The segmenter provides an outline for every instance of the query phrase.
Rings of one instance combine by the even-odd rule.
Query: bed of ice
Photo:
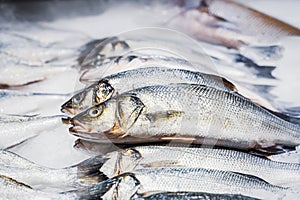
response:
[[[171,17],[178,12],[178,9],[158,4],[154,4],[151,6],[144,6],[141,4],[128,3],[125,2],[121,3],[112,3],[102,14],[58,18],[52,21],[30,22],[23,21],[21,22],[6,22],[2,21],[2,26],[8,29],[12,32],[28,37],[46,44],[54,44],[51,46],[67,50],[63,53],[71,53],[77,48],[90,40],[119,34],[139,28],[160,26]],[[68,126],[63,124],[59,127],[52,130],[46,130],[38,136],[10,150],[40,165],[57,168],[73,165],[91,156],[73,148],[75,137],[68,133]],[[281,42],[285,49],[283,58],[278,61],[274,75],[278,78],[277,85],[271,92],[276,96],[277,103],[287,104],[294,106],[299,106],[300,88],[299,78],[300,72],[300,59],[299,55],[300,45],[300,38],[287,38]],[[77,70],[67,67],[62,71],[55,74],[45,81],[27,86],[21,89],[22,91],[56,93],[71,93],[83,87],[78,81],[79,76]],[[252,7],[289,23],[300,28],[300,20],[299,15],[300,1],[294,0],[281,1],[279,0],[248,0],[250,1],[241,1]],[[60,105],[68,98],[62,98],[40,103],[32,102],[11,102],[7,103],[10,112],[18,113],[18,107],[32,107],[37,106],[37,110],[44,113],[35,113],[36,111],[28,111],[29,114],[38,114],[45,115],[60,114]],[[291,152],[286,155],[271,156],[275,160],[294,162],[300,162],[300,156],[295,152]],[[70,59],[61,64],[65,66],[74,64],[75,60]],[[31,51],[24,46],[22,51]],[[0,112],[5,113],[6,109],[3,107]],[[34,55],[26,59],[35,59]],[[56,54],[60,54],[58,49]]]

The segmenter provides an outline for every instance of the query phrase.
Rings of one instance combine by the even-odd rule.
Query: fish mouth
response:
[[[77,113],[74,108],[66,107],[67,106],[62,106],[61,108],[61,112],[66,113],[68,113],[72,115],[78,114]]]
[[[63,124],[71,124],[71,118],[69,117],[62,117],[61,119]]]
[[[86,125],[82,123],[78,120],[72,118],[71,120],[70,118],[70,123],[74,126],[70,128],[69,131],[72,132],[76,133],[77,132],[92,132],[92,128],[87,126]]]
[[[83,140],[88,141],[102,143],[111,143],[112,141],[104,134],[94,132],[90,132],[78,131],[79,130],[74,131],[71,126],[71,128],[69,130],[70,133],[75,136],[78,137]],[[83,145],[84,146],[81,142],[77,142],[75,145],[78,147]]]

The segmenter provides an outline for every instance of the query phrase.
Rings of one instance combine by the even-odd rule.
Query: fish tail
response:
[[[272,73],[275,68],[274,66],[264,66],[256,64],[254,61],[249,58],[244,56],[240,54],[237,54],[235,57],[235,61],[239,63],[239,62],[244,64],[246,67],[251,68],[255,70],[258,77],[260,77],[272,79],[276,79],[272,74]]]
[[[108,179],[108,177],[100,171],[100,169],[107,159],[100,155],[101,156],[96,156],[86,160],[76,165],[77,169],[77,175],[80,185],[91,185]]]
[[[83,200],[91,200],[102,199],[102,196],[109,190],[114,186],[115,182],[114,178],[104,181],[100,182],[89,187],[85,187],[75,190],[64,192],[63,192],[59,194],[67,195],[73,198],[70,199]]]

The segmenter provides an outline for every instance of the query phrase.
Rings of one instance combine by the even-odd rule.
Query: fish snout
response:
[[[69,113],[69,114],[73,115],[77,114],[76,110],[72,104],[72,101],[68,101],[61,106],[61,112],[65,113]]]
[[[91,130],[92,129],[85,124],[81,122],[77,119],[74,117],[69,120],[71,122],[69,123],[73,125],[69,130],[72,132],[80,132],[78,131],[85,132],[90,132]]]

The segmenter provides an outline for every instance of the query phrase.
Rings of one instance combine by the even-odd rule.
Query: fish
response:
[[[120,173],[131,172],[136,169],[174,166],[202,168],[235,172],[243,174],[247,174],[258,177],[274,185],[286,186],[291,183],[300,183],[300,165],[295,163],[286,163],[273,161],[238,151],[222,149],[201,148],[172,144],[165,146],[155,145],[139,146],[123,149],[120,148],[106,155],[107,161],[101,166],[100,171],[104,173],[106,176],[111,177],[120,174]]]
[[[203,0],[198,7],[192,8],[182,12],[168,22],[169,27],[174,27],[191,35],[195,38],[200,40],[210,42],[208,43],[220,44],[230,48],[241,49],[246,46],[267,46],[275,44],[282,38],[286,36],[300,36],[300,29],[253,9],[246,6],[241,3],[229,0]]]
[[[0,137],[1,137],[0,144],[0,149],[9,148],[25,141],[42,133],[58,127],[62,124],[61,119],[64,115],[43,116],[29,115],[0,115],[0,130],[1,128]]]
[[[80,187],[87,186],[103,181],[106,177],[99,170],[100,168],[107,159],[100,156],[96,156],[83,161],[76,165],[64,168],[58,169],[44,167],[34,163],[12,152],[4,150],[0,150],[0,174],[18,180],[27,185],[29,185],[33,188],[37,189],[41,189],[47,187],[54,187],[59,189],[64,188],[76,188]]]
[[[15,199],[34,200],[42,200],[40,199],[47,200],[79,200],[83,199],[90,200],[95,199],[94,196],[100,196],[102,191],[106,191],[108,189],[105,187],[109,187],[113,184],[108,181],[104,182],[102,185],[100,184],[97,185],[99,190],[95,191],[93,187],[89,187],[76,190],[72,190],[63,192],[56,193],[50,192],[44,192],[39,190],[33,189],[30,186],[23,183],[10,177],[5,176],[0,174],[0,195],[1,195],[0,199],[11,200]]]
[[[235,194],[236,195],[228,194],[217,194],[198,192],[165,192],[163,193],[159,193],[150,195],[143,197],[134,198],[133,200],[154,200],[158,199],[163,200],[183,200],[181,199],[190,200],[196,200],[194,199],[203,200],[258,200],[258,199],[241,195]]]
[[[114,143],[122,143],[122,141],[165,141],[206,144],[247,150],[251,149],[264,150],[279,145],[293,147],[300,144],[300,126],[284,120],[271,113],[267,110],[236,94],[203,85],[189,84],[170,84],[144,87],[121,94],[116,97],[74,116],[70,121],[73,126],[68,130],[75,135],[81,137],[99,141],[103,138],[109,139]]]
[[[190,83],[206,85],[228,91],[237,91],[236,87],[229,81],[224,78],[214,75],[207,74],[185,70],[179,69],[173,69],[161,67],[149,67],[132,70],[130,70],[111,75],[103,78],[99,81],[91,85],[77,93],[69,100],[64,104],[63,104],[61,109],[63,112],[67,112],[71,114],[77,114],[90,107],[100,104],[117,95],[133,89],[142,87],[147,86],[160,84],[181,83]]]
[[[133,53],[123,56],[118,56],[113,59],[101,63],[88,69],[84,70],[80,78],[80,82],[87,83],[98,80],[105,76],[120,72],[134,69],[143,68],[146,66],[158,66],[171,68],[182,69],[193,71],[199,71],[206,73],[225,76],[240,82],[251,83],[256,83],[255,80],[265,84],[271,84],[275,78],[272,74],[272,71],[276,68],[273,66],[259,65],[252,60],[240,54],[228,53],[224,53],[217,58],[218,52],[219,51],[210,49],[210,50],[206,50],[214,56],[208,57],[211,54],[200,56],[195,60],[178,58],[173,56],[153,55],[146,55],[137,53]],[[249,73],[253,76],[253,78],[249,77]]]
[[[123,200],[139,197],[141,195],[147,195],[166,192],[190,192],[194,193],[198,192],[218,194],[239,195],[260,199],[297,199],[299,195],[297,191],[293,189],[270,184],[256,177],[236,173],[227,171],[212,170],[212,169],[197,168],[165,167],[160,168],[147,168],[135,170],[130,173],[124,173],[113,178],[118,178],[121,180],[109,190],[108,190],[103,199],[111,199],[113,196]],[[97,189],[97,183],[93,186]]]

